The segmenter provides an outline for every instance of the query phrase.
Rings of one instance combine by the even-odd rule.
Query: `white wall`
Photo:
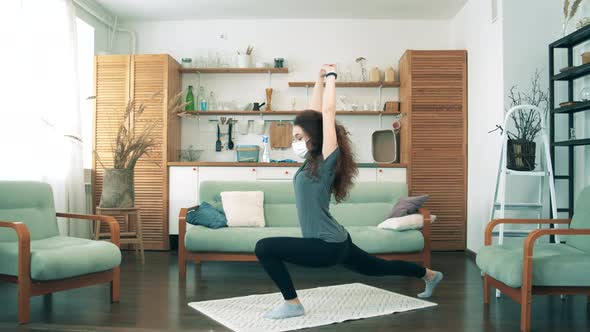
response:
[[[90,25],[95,28],[95,54],[102,52],[107,50],[108,46],[108,30],[107,26],[91,15],[79,6],[75,6],[76,16],[78,17]]]
[[[209,48],[234,54],[236,49],[244,49],[250,44],[254,45],[254,61],[271,61],[276,57],[285,57],[290,74],[272,75],[273,99],[273,108],[281,110],[291,109],[291,98],[296,97],[298,110],[306,107],[305,88],[289,88],[287,81],[314,80],[322,63],[338,62],[345,67],[349,64],[357,77],[360,73],[354,59],[359,56],[367,57],[369,67],[376,66],[382,69],[391,65],[397,70],[399,59],[406,49],[449,49],[449,21],[373,20],[196,20],[189,21],[125,22],[125,26],[137,31],[138,40],[138,53],[168,53],[178,60],[184,57],[207,56]],[[218,101],[228,102],[234,100],[239,104],[264,100],[264,89],[268,84],[268,75],[210,75],[202,75],[202,83],[216,94]],[[209,122],[205,116],[200,119],[182,119],[182,147],[193,145],[206,150],[203,160],[235,160],[234,152],[214,153],[216,127],[214,122]],[[352,133],[360,162],[372,161],[370,150],[370,133],[380,125],[377,116],[340,117],[339,119]],[[360,104],[372,104],[378,97],[378,89],[338,89],[338,95],[344,95]],[[236,144],[259,144],[260,138],[252,134],[238,137]],[[129,52],[126,35],[119,35],[115,49],[123,54]],[[196,74],[183,74],[183,89],[190,84],[196,87],[198,83]],[[383,100],[398,100],[398,89],[383,89]],[[272,159],[296,158],[290,150],[272,152]],[[391,117],[383,117],[383,126],[391,125]],[[221,33],[227,33],[227,40],[219,39]]]
[[[503,108],[502,47],[502,17],[499,17],[495,23],[491,23],[491,7],[489,1],[472,0],[467,2],[463,8],[451,21],[450,39],[452,48],[461,49],[467,49],[468,53],[468,185],[467,230],[467,249],[477,251],[483,244],[485,226],[489,220],[490,205],[492,200],[496,172],[498,164],[500,141],[498,136],[486,133],[502,120]]]
[[[506,96],[511,86],[517,85],[520,91],[530,91],[531,86],[530,79],[535,69],[539,69],[542,74],[543,84],[542,89],[547,90],[549,85],[548,80],[548,44],[562,37],[563,7],[563,1],[545,0],[504,1],[503,13],[504,77],[505,106],[509,107],[509,102]],[[575,161],[575,179],[574,192],[575,198],[582,188],[589,184],[590,171],[589,166],[590,151],[589,147],[576,147],[574,151]],[[534,180],[517,179],[512,184],[520,189],[509,195],[516,200],[523,201],[537,190]],[[590,117],[587,113],[579,113],[574,115],[577,138],[588,137],[588,132]],[[568,195],[567,180],[556,180],[557,207],[567,207]],[[568,161],[567,156],[567,148],[557,148],[556,149],[556,174],[567,174]],[[556,115],[556,140],[568,140],[567,115]],[[568,33],[574,32],[576,23],[581,18],[590,14],[590,5],[584,3],[576,15],[569,23]],[[555,87],[556,104],[567,100],[567,83],[558,81]],[[566,50],[555,50],[555,74],[561,68],[567,66]],[[579,91],[585,86],[590,87],[590,78],[575,80],[574,91],[574,99],[579,101]],[[574,48],[574,65],[581,65],[581,53],[588,51],[588,43]],[[559,217],[568,217],[566,212]],[[548,202],[546,201],[546,209],[548,212]]]

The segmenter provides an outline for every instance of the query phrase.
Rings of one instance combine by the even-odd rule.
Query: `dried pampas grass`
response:
[[[145,120],[144,122],[142,116],[147,108],[144,104],[136,105],[135,99],[128,102],[123,115],[123,119],[118,126],[115,143],[112,148],[113,152],[113,168],[120,169],[133,169],[140,158],[145,155],[148,156],[152,149],[156,147],[158,143],[151,133],[163,123],[161,118]],[[186,103],[182,103],[182,91],[169,98],[167,109],[167,116],[175,116],[184,109]],[[163,96],[161,92],[156,92],[151,96],[151,100],[161,99]],[[96,151],[94,151],[95,157],[102,167],[106,168]]]
[[[574,0],[574,1],[570,9],[570,1],[568,0],[564,0],[563,14],[565,19],[568,20],[574,17],[578,10],[582,1],[583,0]]]

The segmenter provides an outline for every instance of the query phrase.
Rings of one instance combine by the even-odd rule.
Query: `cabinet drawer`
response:
[[[256,173],[256,180],[292,180],[294,175],[298,169],[297,167],[258,167]]]
[[[199,167],[199,182],[208,181],[249,181],[256,180],[256,167]]]
[[[358,171],[359,171],[358,175],[356,179],[357,182],[372,182],[376,181],[376,169],[374,168],[359,168]]]
[[[400,182],[405,183],[406,181],[406,169],[404,168],[378,168],[376,169],[377,173],[377,181],[387,181]]]

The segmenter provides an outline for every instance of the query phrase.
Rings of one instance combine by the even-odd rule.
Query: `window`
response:
[[[92,147],[93,105],[93,101],[87,98],[94,95],[94,81],[93,77],[94,69],[94,27],[79,18],[76,19],[77,42],[78,77],[79,83],[81,129],[83,144],[83,165],[84,169],[92,169]]]

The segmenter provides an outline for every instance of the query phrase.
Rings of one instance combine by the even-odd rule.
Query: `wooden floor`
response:
[[[108,286],[102,285],[58,293],[51,296],[33,298],[31,305],[31,323],[22,327],[17,325],[16,300],[16,286],[11,284],[0,284],[0,331],[227,331],[228,329],[187,306],[187,302],[274,292],[278,291],[257,263],[233,263],[213,262],[203,264],[199,275],[193,265],[189,265],[186,286],[178,285],[176,257],[174,253],[160,252],[146,252],[146,264],[143,268],[133,253],[125,252],[121,275],[121,303],[110,305]],[[474,262],[461,253],[434,253],[433,258],[433,267],[444,272],[446,277],[431,300],[440,306],[421,310],[330,325],[307,331],[453,331],[519,331],[519,306],[508,298],[494,299],[488,309],[482,304],[482,279]],[[590,312],[583,296],[571,296],[562,302],[558,296],[548,297],[533,297],[532,331],[590,331]],[[339,267],[323,269],[311,269],[289,266],[298,289],[338,284],[360,282],[403,294],[413,296],[422,290],[423,281],[400,277],[364,277]]]

